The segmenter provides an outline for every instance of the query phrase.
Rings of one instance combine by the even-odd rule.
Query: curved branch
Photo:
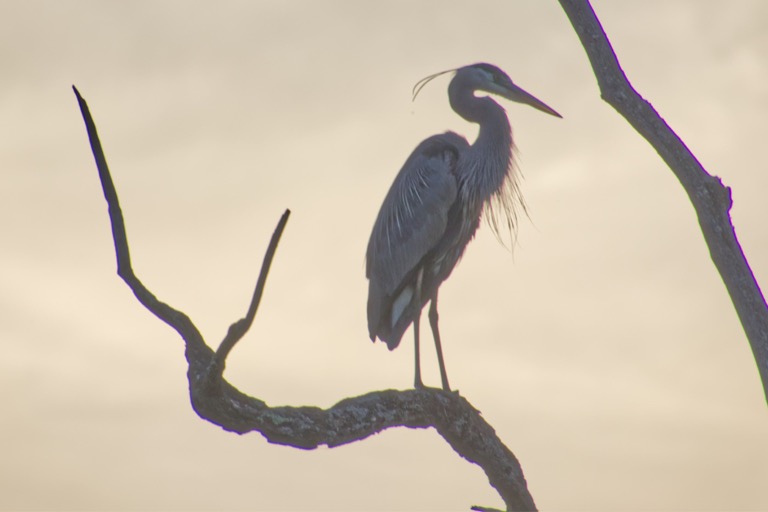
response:
[[[752,349],[762,382],[765,396],[768,401],[768,306],[739,243],[729,213],[732,205],[731,188],[722,185],[720,178],[710,175],[677,135],[646,100],[633,88],[622,69],[606,35],[588,0],[559,0],[586,52],[598,82],[602,98],[619,112],[653,147],[676,176],[685,190],[696,212],[700,226],[712,260],[726,287]]]
[[[315,407],[269,407],[265,402],[242,393],[222,377],[227,355],[248,330],[256,314],[271,262],[290,213],[287,209],[276,228],[267,251],[247,315],[233,324],[216,353],[205,343],[202,336],[187,315],[158,300],[136,276],[131,266],[126,231],[115,188],[111,178],[94,123],[85,100],[73,86],[86,126],[108,207],[117,257],[118,273],[146,308],[177,331],[185,341],[191,401],[194,409],[200,417],[229,431],[240,433],[259,431],[269,442],[304,449],[312,449],[322,445],[333,447],[361,440],[391,427],[426,428],[433,427],[461,457],[482,467],[492,485],[504,501],[508,510],[535,510],[535,504],[528,490],[521,466],[514,455],[500,440],[493,429],[467,400],[455,393],[430,388],[404,391],[385,390],[345,399],[326,410]]]
[[[187,315],[173,308],[159,300],[149,291],[133,272],[127,239],[125,225],[116,190],[110,174],[96,128],[87,105],[75,86],[72,86],[85,122],[89,140],[96,163],[104,195],[107,202],[113,237],[115,244],[117,263],[117,273],[126,283],[133,292],[141,304],[160,319],[175,329],[185,340],[189,340],[196,345],[204,344],[202,336]]]

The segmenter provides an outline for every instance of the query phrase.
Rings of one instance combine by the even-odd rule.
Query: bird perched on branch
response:
[[[381,206],[368,243],[366,259],[366,276],[369,280],[367,311],[370,340],[382,339],[391,351],[398,346],[406,329],[413,323],[415,347],[415,387],[423,387],[420,369],[419,328],[421,309],[431,301],[428,315],[435,343],[443,389],[450,390],[443,358],[438,327],[437,297],[440,285],[448,278],[477,229],[484,210],[493,229],[498,233],[500,214],[510,230],[515,229],[516,209],[522,205],[513,158],[512,134],[505,110],[489,96],[476,96],[475,92],[485,92],[528,105],[556,117],[561,117],[557,112],[519,87],[498,67],[485,63],[479,63],[427,76],[417,83],[414,89],[414,98],[427,83],[436,77],[451,72],[455,74],[448,87],[449,102],[453,110],[466,120],[479,125],[479,133],[473,145],[457,133],[449,132],[429,137],[416,147],[396,177]]]

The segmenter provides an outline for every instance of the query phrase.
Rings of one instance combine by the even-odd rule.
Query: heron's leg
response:
[[[428,315],[434,339],[437,354],[443,389],[446,391],[450,391],[448,380],[443,357],[439,332],[438,325],[437,298],[437,293],[436,291],[431,300],[430,310]]]
[[[419,335],[421,307],[421,290],[423,274],[423,269],[420,269],[417,274],[414,298],[412,299],[412,303],[416,310],[413,322],[415,353],[415,376],[414,385],[416,389],[425,388],[421,378],[420,365],[420,356]]]

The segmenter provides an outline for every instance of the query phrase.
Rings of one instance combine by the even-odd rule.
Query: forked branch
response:
[[[535,510],[535,504],[527,488],[520,464],[512,453],[500,440],[493,429],[469,402],[458,394],[430,388],[404,391],[385,390],[345,399],[328,409],[313,407],[270,407],[265,402],[242,393],[223,378],[226,357],[250,327],[256,314],[272,259],[290,212],[286,210],[279,222],[270,242],[247,314],[232,325],[217,352],[210,348],[188,316],[157,299],[138,278],[132,269],[125,226],[116,191],[112,181],[94,123],[86,103],[73,86],[84,119],[108,207],[117,258],[118,273],[145,307],[179,333],[186,345],[191,402],[200,417],[229,431],[240,433],[259,431],[269,442],[305,449],[312,449],[322,445],[333,447],[361,440],[390,427],[426,428],[433,427],[461,457],[482,467],[492,485],[503,499],[508,510]]]

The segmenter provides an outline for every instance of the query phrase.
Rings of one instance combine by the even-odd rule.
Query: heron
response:
[[[395,178],[381,206],[373,227],[366,253],[366,276],[369,281],[367,312],[369,335],[374,343],[378,337],[392,351],[399,345],[406,329],[413,323],[415,351],[415,388],[424,388],[421,377],[419,341],[421,310],[430,302],[428,317],[434,340],[443,389],[450,392],[442,351],[438,322],[438,289],[450,275],[477,231],[484,211],[492,228],[499,235],[498,215],[503,215],[511,232],[516,228],[516,212],[523,204],[518,185],[518,175],[513,160],[513,143],[510,125],[504,108],[488,95],[477,96],[476,92],[485,92],[528,105],[553,116],[562,117],[556,111],[518,86],[499,67],[486,63],[477,63],[424,77],[414,86],[413,97],[431,80],[446,73],[455,73],[448,87],[449,103],[453,110],[467,121],[479,125],[479,132],[473,144],[459,134],[448,132],[427,138],[414,149]]]

